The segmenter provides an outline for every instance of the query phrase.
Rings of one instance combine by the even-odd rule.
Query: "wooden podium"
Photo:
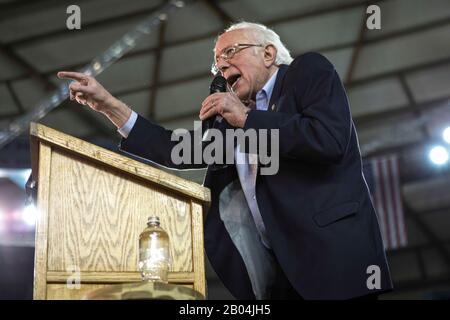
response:
[[[161,225],[169,234],[172,265],[168,282],[193,289],[205,297],[206,293],[203,236],[203,214],[210,202],[210,190],[198,184],[186,180],[39,124],[32,123],[30,128],[31,140],[32,172],[33,179],[37,184],[37,195],[36,204],[39,213],[36,228],[34,299],[79,299],[94,290],[112,285],[141,281],[138,269],[138,237],[145,227],[148,216],[155,215],[160,217]]]

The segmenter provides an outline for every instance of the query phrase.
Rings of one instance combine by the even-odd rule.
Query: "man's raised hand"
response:
[[[123,126],[129,118],[131,114],[131,109],[125,104],[113,96],[93,77],[79,72],[63,71],[57,73],[58,78],[74,80],[69,86],[70,98],[71,100],[75,100],[82,105],[87,105],[92,109],[105,115],[119,128]]]
[[[113,102],[113,97],[95,78],[78,72],[62,71],[57,73],[57,76],[62,79],[70,79],[75,81],[69,85],[70,99],[74,100],[83,105],[87,105],[95,111],[103,112],[110,107]]]

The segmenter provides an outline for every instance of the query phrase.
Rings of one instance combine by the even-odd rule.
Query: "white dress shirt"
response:
[[[257,203],[255,188],[256,184],[257,168],[257,155],[253,154],[245,154],[240,152],[236,147],[235,152],[236,167],[243,191],[258,231],[262,242],[267,248],[271,248],[264,223]],[[269,106],[269,103],[275,83],[278,69],[271,77],[261,90],[256,93],[256,109],[267,111]]]

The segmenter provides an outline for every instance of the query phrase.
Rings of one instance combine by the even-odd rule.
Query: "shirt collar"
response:
[[[277,69],[261,90],[257,92],[256,96],[258,101],[260,99],[263,97],[266,99],[266,105],[269,102],[273,91],[276,80],[277,72],[278,74],[278,69]]]

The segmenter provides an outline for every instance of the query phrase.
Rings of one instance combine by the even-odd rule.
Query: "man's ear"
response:
[[[275,64],[276,57],[277,53],[277,50],[275,46],[271,44],[268,45],[264,47],[264,62],[267,68]]]

